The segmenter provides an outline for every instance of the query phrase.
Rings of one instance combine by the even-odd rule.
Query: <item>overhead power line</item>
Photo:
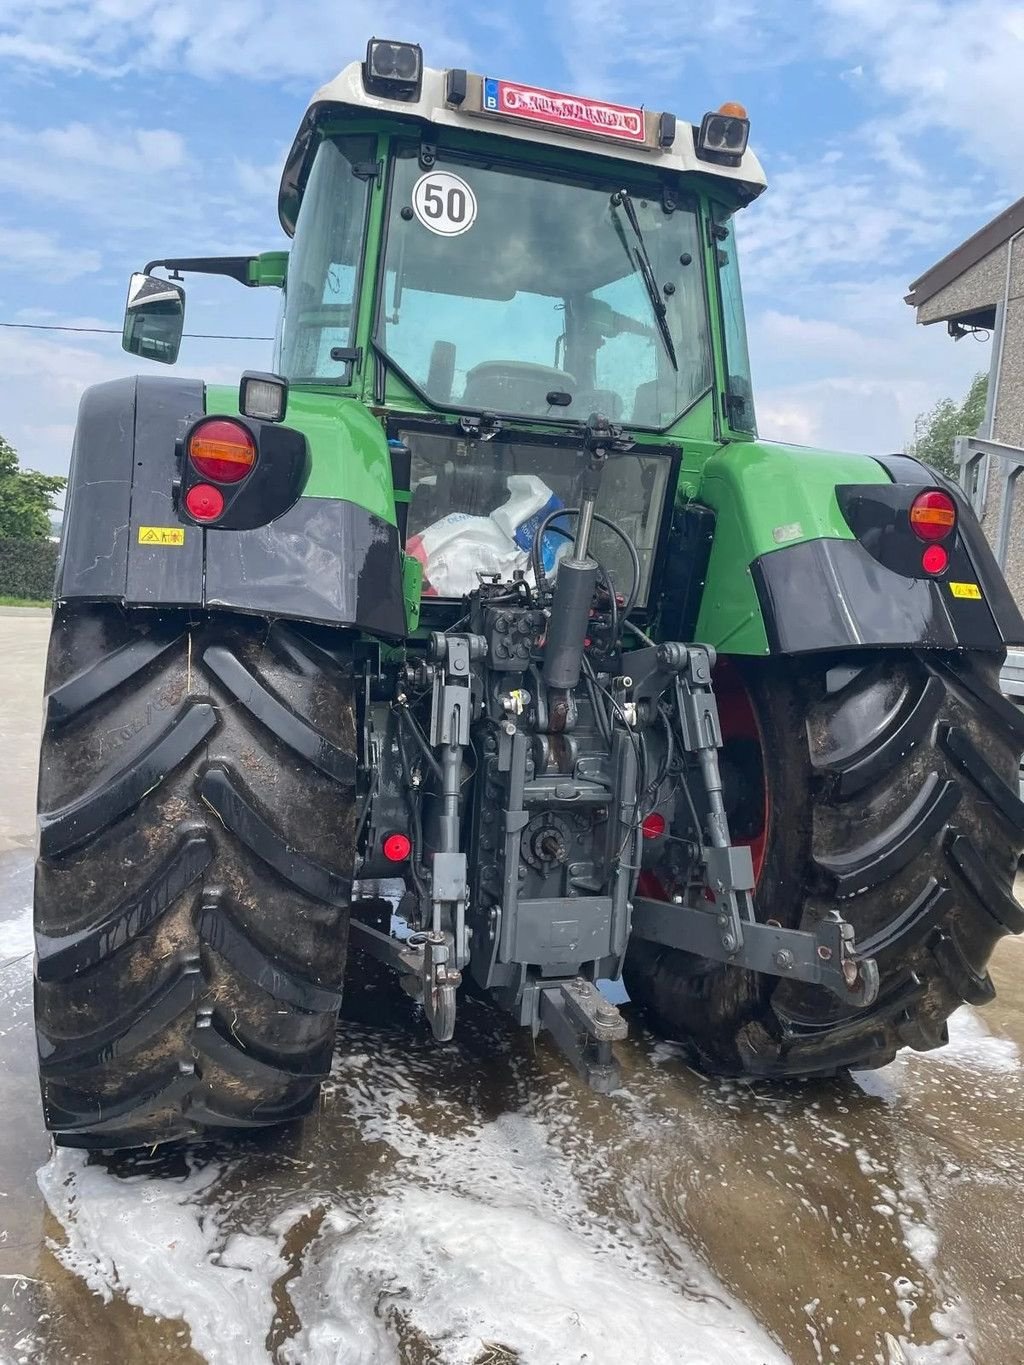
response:
[[[0,321],[0,327],[12,329],[39,330],[63,332],[122,335],[122,328],[84,327],[49,324],[30,324]],[[274,337],[264,336],[221,334],[183,333],[184,337],[202,339],[272,341]]]

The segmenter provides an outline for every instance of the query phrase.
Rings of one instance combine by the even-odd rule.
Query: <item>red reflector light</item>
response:
[[[956,524],[956,508],[951,496],[936,489],[919,494],[914,500],[909,511],[909,518],[912,529],[919,539],[927,541],[938,541],[947,537],[953,530]]]
[[[657,811],[646,817],[642,824],[642,833],[644,838],[649,840],[659,838],[665,833],[666,825],[665,817]]]
[[[383,855],[390,861],[395,862],[405,861],[409,857],[411,850],[411,840],[404,834],[395,832],[385,837],[382,846]]]
[[[185,497],[185,504],[188,512],[194,520],[202,522],[215,520],[220,517],[224,510],[224,497],[217,488],[207,484],[197,484],[190,488]]]
[[[247,428],[236,422],[225,419],[214,419],[201,423],[193,430],[188,442],[188,455],[193,465],[203,477],[219,483],[231,484],[241,481],[251,471],[256,459],[256,451],[253,439]]]
[[[948,568],[949,556],[945,548],[937,544],[927,546],[922,554],[922,567],[925,572],[932,575],[942,574]]]

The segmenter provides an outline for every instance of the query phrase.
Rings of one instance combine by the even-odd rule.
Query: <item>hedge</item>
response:
[[[14,539],[0,539],[0,595],[30,599],[51,599],[53,591],[59,545],[47,539],[18,540]]]

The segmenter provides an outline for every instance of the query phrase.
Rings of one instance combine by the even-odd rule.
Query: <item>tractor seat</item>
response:
[[[468,372],[461,402],[463,406],[533,414],[548,411],[565,414],[566,410],[548,403],[547,394],[553,391],[574,394],[577,385],[574,376],[556,368],[526,362],[506,361],[492,361],[479,363]]]

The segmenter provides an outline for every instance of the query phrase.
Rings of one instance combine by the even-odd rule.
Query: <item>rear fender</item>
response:
[[[727,446],[707,462],[699,500],[714,509],[717,527],[695,636],[730,654],[799,654],[829,650],[888,647],[1001,650],[1024,639],[1024,623],[963,492],[916,461],[902,455],[877,459],[755,442]],[[946,486],[958,503],[959,525],[950,548],[950,572],[935,580],[894,566],[898,562],[867,535],[855,509],[873,503],[899,511],[922,486]],[[974,585],[971,596],[958,596],[964,583]]]
[[[309,496],[315,466],[298,501],[268,524],[244,530],[202,528],[178,516],[172,494],[178,471],[175,448],[183,433],[208,410],[204,385],[198,380],[140,376],[95,386],[83,395],[74,442],[55,595],[58,600],[114,600],[126,606],[214,607],[356,627],[386,637],[401,637],[406,631],[401,545],[395,523],[357,502],[334,495]],[[389,476],[386,441],[380,431],[382,480]],[[324,461],[343,462],[344,450],[323,450]],[[237,407],[223,407],[224,415],[237,416]]]

